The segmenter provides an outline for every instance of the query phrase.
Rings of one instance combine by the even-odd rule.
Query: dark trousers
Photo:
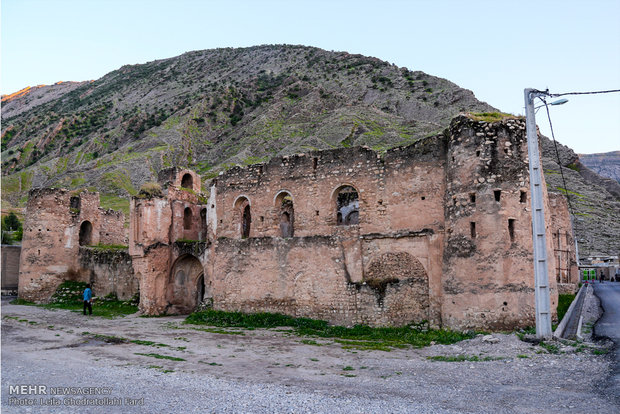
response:
[[[86,315],[86,310],[88,307],[89,315],[92,315],[92,306],[90,301],[84,301],[83,312],[84,315]]]

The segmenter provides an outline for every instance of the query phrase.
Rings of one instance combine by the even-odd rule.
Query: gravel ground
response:
[[[288,329],[254,330],[224,329],[225,333],[208,332],[195,326],[183,325],[181,317],[141,318],[136,315],[112,320],[88,317],[69,311],[14,305],[2,300],[2,411],[7,413],[48,412],[107,412],[320,413],[581,413],[586,412],[619,413],[612,397],[595,387],[604,381],[610,369],[609,355],[596,355],[610,346],[606,343],[553,343],[559,353],[549,353],[549,349],[520,340],[515,334],[495,334],[449,345],[435,345],[420,349],[395,349],[389,352],[346,349],[334,340],[296,337]],[[95,387],[103,395],[51,395],[52,387]],[[43,385],[48,395],[17,395],[10,385]],[[477,357],[480,361],[451,362],[428,360],[433,356],[458,356]],[[82,401],[86,398],[108,404],[101,406],[63,405]],[[156,344],[120,342],[111,337],[154,342]],[[17,405],[26,398],[35,400],[36,405]],[[61,406],[41,406],[44,401],[58,402]],[[156,358],[161,355],[184,359],[180,361]],[[593,305],[591,318],[597,318],[597,307]]]

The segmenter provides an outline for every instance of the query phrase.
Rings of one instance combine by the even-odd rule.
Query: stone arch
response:
[[[183,227],[186,231],[187,230],[191,229],[192,225],[193,217],[192,209],[190,207],[186,207],[184,210],[183,219]]]
[[[184,314],[191,313],[200,303],[198,296],[202,293],[203,298],[207,295],[204,274],[204,268],[199,259],[190,254],[186,254],[179,257],[174,263],[171,268],[168,284],[167,294],[168,308],[168,313],[173,313]],[[202,282],[202,286],[198,285]]]
[[[79,244],[80,246],[91,245],[92,243],[92,225],[90,221],[86,220],[81,223],[80,227],[79,236]]]
[[[352,185],[348,184],[344,184],[335,189],[332,194],[332,203],[334,207],[336,215],[336,225],[355,225],[359,224],[359,191]]]
[[[193,176],[189,173],[187,173],[183,175],[181,182],[181,187],[194,190],[193,189]]]
[[[283,190],[275,196],[275,205],[277,217],[277,222],[279,222],[280,232],[281,237],[285,238],[294,236],[294,207],[293,198],[290,192]]]
[[[235,220],[239,225],[239,229],[241,238],[246,238],[250,237],[251,221],[251,206],[250,201],[247,197],[243,196],[239,196],[235,201],[234,206],[234,210]]]
[[[377,297],[378,302],[382,304],[386,301],[390,307],[387,311],[395,314],[406,315],[406,319],[420,321],[428,318],[429,306],[429,279],[427,271],[417,258],[406,252],[388,252],[376,256],[372,258],[365,271],[363,280],[374,292]],[[385,299],[388,293],[393,294],[391,300]],[[394,286],[394,290],[389,291],[388,286]]]

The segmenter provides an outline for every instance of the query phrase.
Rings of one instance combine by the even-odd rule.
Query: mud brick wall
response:
[[[445,225],[447,230],[444,251],[443,299],[442,314],[444,326],[460,329],[511,329],[517,326],[525,326],[534,324],[534,288],[529,183],[525,121],[521,119],[510,119],[495,123],[477,122],[465,117],[458,117],[452,122],[448,144]],[[551,280],[552,308],[556,309],[557,297],[556,280]],[[549,263],[551,275],[554,267]]]
[[[78,262],[79,245],[95,245],[100,243],[121,244],[127,238],[123,225],[124,219],[122,213],[117,213],[111,210],[105,211],[99,207],[99,193],[84,191],[77,193],[62,189],[34,189],[30,191],[26,210],[20,267],[18,296],[23,299],[38,302],[45,302],[49,300],[60,283],[65,280],[89,281],[89,270],[81,268]]]
[[[550,212],[550,219],[549,226],[552,236],[553,254],[552,259],[555,264],[555,273],[548,276],[555,278],[558,284],[566,284],[571,286],[562,287],[564,291],[569,290],[574,290],[579,282],[579,273],[577,265],[575,245],[572,228],[570,213],[566,199],[563,194],[553,193],[548,193]]]
[[[62,281],[68,278],[81,280],[83,275],[79,275],[77,262],[79,243],[79,231],[81,223],[88,219],[97,224],[97,219],[87,215],[96,209],[92,205],[94,200],[85,193],[81,193],[85,200],[83,208],[80,196],[73,196],[68,190],[50,189],[34,189],[30,191],[26,209],[20,266],[18,294],[20,298],[31,301],[44,302],[48,300]]]
[[[99,243],[106,245],[127,245],[128,241],[128,231],[124,228],[125,217],[122,212],[109,209],[106,210],[99,208],[99,214],[101,221],[99,236]]]
[[[2,254],[1,275],[1,287],[2,291],[16,291],[18,287],[19,271],[19,265],[21,250],[21,246],[2,245],[1,250]]]
[[[94,295],[101,297],[115,293],[120,300],[130,300],[139,290],[139,284],[137,279],[134,274],[131,257],[126,250],[104,250],[99,248],[81,247],[79,251],[79,266],[88,273],[88,281],[91,283]]]

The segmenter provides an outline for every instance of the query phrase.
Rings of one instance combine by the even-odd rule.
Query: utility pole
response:
[[[535,293],[536,329],[537,338],[546,339],[552,337],[551,322],[550,297],[548,277],[546,231],[545,227],[544,216],[542,177],[539,152],[539,146],[535,119],[534,98],[541,96],[546,96],[548,93],[529,88],[524,90],[526,114],[526,130],[528,145],[528,149],[531,201],[531,207],[533,238],[534,262]]]

